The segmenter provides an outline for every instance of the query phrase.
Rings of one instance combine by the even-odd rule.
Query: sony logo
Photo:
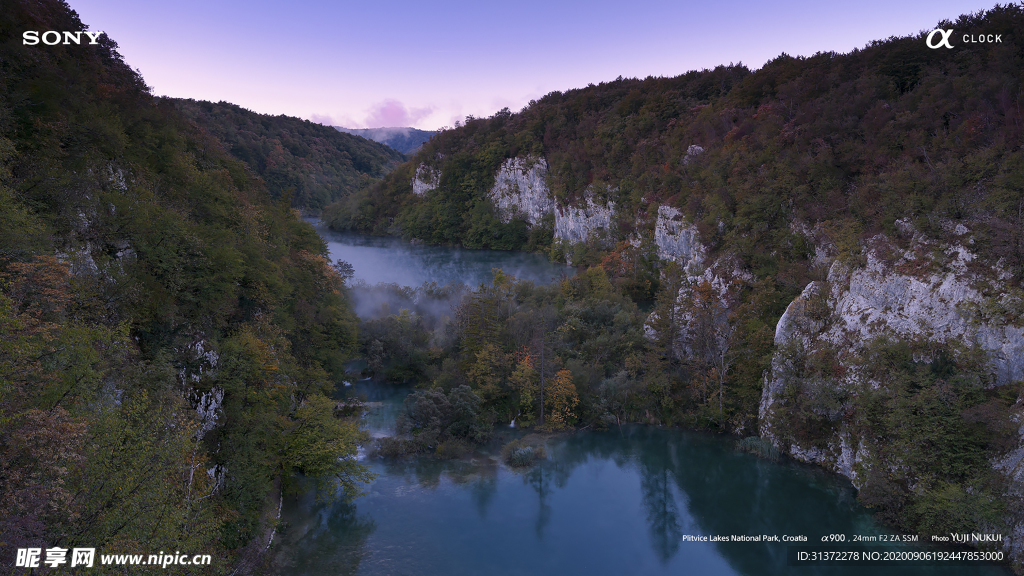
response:
[[[83,33],[89,38],[89,44],[98,44],[97,38],[104,33],[103,31],[89,32],[91,31],[60,32],[51,30],[43,32],[35,31],[25,31],[23,34],[23,45],[38,45],[41,40],[44,45],[51,45],[62,44],[67,45],[72,43],[77,44],[81,44]]]

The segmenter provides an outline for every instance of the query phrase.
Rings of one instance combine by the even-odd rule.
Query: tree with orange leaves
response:
[[[576,419],[576,410],[579,400],[575,385],[573,381],[571,370],[559,370],[547,386],[545,402],[549,407],[550,416],[546,424],[547,428],[553,430],[565,429],[574,423]]]

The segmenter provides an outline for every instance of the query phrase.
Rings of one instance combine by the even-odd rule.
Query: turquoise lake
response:
[[[500,443],[524,432],[501,427],[494,442],[465,459],[442,461],[427,457],[396,461],[362,459],[378,476],[354,502],[318,502],[312,493],[285,499],[272,555],[281,575],[451,576],[456,575],[832,575],[875,574],[912,575],[1011,575],[1010,570],[995,566],[953,567],[789,566],[789,546],[821,546],[824,535],[890,535],[858,501],[851,482],[821,469],[788,460],[772,462],[735,450],[737,438],[632,424],[601,431],[587,430],[547,437],[547,461],[526,470],[514,470],[499,462]],[[513,253],[509,263],[492,253],[397,244],[398,257],[373,256],[379,248],[386,254],[390,240],[323,233],[330,243],[332,258],[352,262],[358,278],[414,286],[426,281],[445,282],[462,277],[468,284],[488,281],[491,266],[537,270],[536,281],[556,279],[560,267]],[[362,424],[373,436],[390,435],[401,401],[411,388],[379,384],[365,379],[339,391],[340,395],[360,397],[371,403]],[[807,536],[806,543],[692,541],[696,538],[717,535]],[[924,550],[912,545],[901,545],[900,550]]]

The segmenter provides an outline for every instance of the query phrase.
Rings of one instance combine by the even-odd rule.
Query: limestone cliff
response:
[[[504,223],[508,223],[517,216],[522,217],[532,226],[539,226],[543,218],[554,211],[554,202],[546,183],[548,167],[544,158],[528,157],[526,158],[512,158],[505,161],[495,176],[495,183],[488,195],[494,205],[500,220]]]
[[[770,372],[766,374],[760,406],[760,434],[797,459],[819,464],[849,478],[859,489],[878,482],[879,467],[883,476],[899,478],[914,497],[929,480],[918,476],[900,454],[893,455],[887,445],[896,438],[878,434],[858,397],[892,397],[893,380],[870,351],[879,343],[910,343],[918,373],[927,376],[943,366],[940,355],[952,350],[954,364],[974,353],[980,359],[974,385],[991,391],[1024,378],[1024,320],[1020,316],[1021,298],[1008,275],[997,266],[980,264],[975,254],[966,247],[974,243],[964,227],[955,242],[938,243],[918,234],[907,244],[879,234],[865,243],[862,262],[833,262],[826,280],[811,281],[780,318],[775,333],[775,353]],[[1024,446],[1019,439],[1018,447],[988,463],[1002,475],[1010,493],[1020,497]],[[1024,556],[1024,523],[1009,518],[1014,533],[1007,541],[1007,548],[1017,560]],[[943,401],[955,406],[954,385],[942,379],[934,380]],[[1012,421],[1021,422],[1019,407],[1009,406]],[[801,419],[815,422],[811,439]],[[807,369],[814,361],[827,365],[824,370]],[[970,408],[960,413],[966,423],[972,420]],[[910,394],[927,394],[924,388],[918,393],[912,384]],[[926,411],[923,399],[915,410]],[[942,458],[955,457],[947,451]]]
[[[440,176],[438,171],[424,164],[420,164],[417,168],[412,183],[412,192],[418,196],[422,196],[438,187]]]
[[[657,254],[660,259],[678,261],[686,270],[703,261],[706,250],[700,242],[696,227],[684,220],[682,212],[674,207],[664,205],[659,206],[654,233],[654,238],[657,249]]]
[[[976,256],[961,245],[946,247],[944,263],[935,262],[932,255],[921,255],[919,251],[894,249],[885,237],[879,236],[872,240],[874,247],[866,252],[864,266],[853,268],[837,262],[830,269],[827,281],[813,281],[789,306],[777,325],[775,343],[778,349],[795,344],[807,351],[826,346],[856,350],[872,340],[883,336],[899,339],[923,339],[939,343],[953,341],[976,346],[988,354],[988,365],[994,385],[1006,384],[1024,378],[1024,324],[987,313],[985,305],[1004,304],[1015,297],[1002,291],[1005,287],[998,269],[967,269]],[[760,408],[763,435],[773,436],[770,415],[780,390],[787,384],[787,363],[784,352],[778,352],[764,389]],[[844,383],[854,383],[859,376],[853,370]],[[843,474],[855,480],[855,472],[838,469]]]
[[[615,202],[609,200],[604,202],[597,199],[592,187],[589,187],[583,195],[582,199],[573,204],[557,205],[555,212],[555,224],[554,237],[558,240],[568,243],[586,242],[590,238],[607,237],[614,234]]]

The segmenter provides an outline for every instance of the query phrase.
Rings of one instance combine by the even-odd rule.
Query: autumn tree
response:
[[[305,477],[311,479],[319,494],[333,495],[340,488],[344,498],[350,500],[361,494],[359,484],[371,481],[375,476],[356,461],[358,445],[368,439],[366,433],[360,429],[358,421],[350,419],[343,419],[335,415],[334,402],[321,394],[306,399],[296,410],[286,432],[283,461],[284,465],[293,471],[302,473]],[[289,474],[286,478],[293,479],[293,475]]]
[[[725,421],[724,402],[726,383],[735,355],[732,349],[735,329],[731,322],[727,301],[729,288],[721,289],[709,280],[702,280],[691,286],[687,292],[683,304],[687,322],[684,334],[684,341],[693,371],[693,381],[697,385],[703,404],[708,404],[710,391],[717,388],[718,404],[718,425],[723,426]]]
[[[546,403],[549,407],[550,416],[547,423],[541,423],[547,428],[553,430],[565,429],[575,423],[576,417],[576,410],[579,400],[571,371],[562,369],[558,371],[551,380],[547,388]]]

